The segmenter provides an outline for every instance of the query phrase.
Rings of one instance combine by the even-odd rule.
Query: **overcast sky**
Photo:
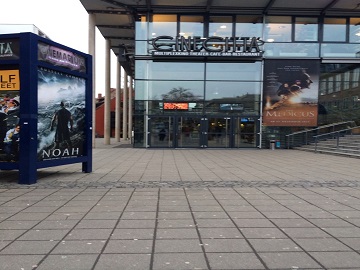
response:
[[[48,0],[4,0],[1,4],[0,24],[33,24],[48,36],[54,41],[88,54],[88,15],[85,9],[79,0],[60,0],[56,1]],[[103,37],[97,29],[96,34],[96,75],[95,82],[96,92],[104,94],[105,82],[105,62],[104,58],[105,54],[105,43]],[[116,88],[116,80],[115,76],[116,70],[116,58],[113,52],[111,58],[112,70],[111,87]]]

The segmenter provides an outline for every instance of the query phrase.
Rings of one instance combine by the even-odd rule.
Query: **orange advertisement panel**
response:
[[[163,109],[164,107],[165,111],[166,109],[171,110],[188,110],[189,106],[189,104],[187,103],[166,103],[165,101]]]
[[[263,126],[305,126],[310,127],[317,126],[318,108],[318,94],[319,82],[320,62],[316,60],[270,60],[265,61],[264,72],[263,118]]]
[[[0,91],[11,91],[20,90],[20,85],[19,70],[0,70]]]

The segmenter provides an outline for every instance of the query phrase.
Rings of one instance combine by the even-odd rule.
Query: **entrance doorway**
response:
[[[221,116],[211,116],[207,117],[189,116],[158,116],[154,115],[149,117],[148,130],[148,147],[175,148],[255,148],[259,143],[259,137],[258,132],[259,128],[259,124],[255,117]]]

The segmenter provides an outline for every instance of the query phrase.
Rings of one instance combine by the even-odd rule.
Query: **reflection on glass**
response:
[[[200,143],[200,136],[201,122],[200,118],[190,117],[180,117],[178,118],[177,127],[177,135],[178,133],[177,142],[177,146],[180,147],[199,147]]]
[[[139,80],[135,80],[135,85],[134,89],[136,89],[135,94],[135,100],[147,100],[148,95],[147,92],[147,88],[148,83],[147,81]]]
[[[173,127],[174,129],[174,121],[173,117],[155,117],[150,119],[149,124],[149,144],[153,147],[173,147],[174,132]]]
[[[251,147],[255,147],[256,145],[256,128],[255,119],[251,117],[235,117],[234,120],[235,146],[236,148]]]
[[[236,20],[236,27],[235,25],[236,31],[236,37],[262,37],[262,20],[263,20],[262,16],[237,15]]]
[[[152,100],[158,100],[179,101],[192,101],[196,100],[203,99],[204,93],[204,81],[148,81],[148,90],[149,94],[147,99]]]
[[[356,43],[360,43],[360,18],[350,18],[350,42]]]
[[[260,81],[261,79],[262,69],[261,62],[257,62],[253,63],[207,63],[206,68],[206,80],[245,80],[250,81],[248,80]]]
[[[153,15],[152,19],[152,23],[150,23],[150,28],[149,39],[163,35],[174,36],[176,36],[177,20],[177,19],[176,15],[170,15],[163,14],[159,15]]]
[[[317,18],[305,17],[296,17],[295,20],[295,41],[317,41],[318,39],[318,23]]]
[[[203,80],[204,76],[204,63],[192,63],[170,62],[156,62],[148,61],[149,66],[148,71],[148,78],[143,78],[145,79],[180,80]],[[143,62],[148,62],[146,61],[140,61]]]
[[[209,36],[232,37],[232,17],[230,16],[212,16],[210,17],[209,30]]]
[[[323,33],[323,41],[329,41],[336,42],[334,41],[342,42],[346,41],[346,19],[344,18],[325,18],[324,20]]]
[[[360,56],[360,45],[355,43],[351,44],[347,44],[341,43],[343,44],[326,43],[328,44],[325,43],[321,44],[321,56],[330,58],[333,57],[338,58],[336,57],[353,58],[359,58]]]
[[[230,147],[231,137],[231,118],[229,117],[220,117],[218,118],[209,118],[208,130],[207,131],[208,147],[221,147],[226,148]]]
[[[135,39],[138,40],[147,40],[147,28],[148,22],[147,24],[146,16],[141,16],[139,21],[136,21],[135,26]]]
[[[289,16],[268,16],[270,17],[266,17],[266,22],[265,27],[264,38],[266,42],[291,42],[291,28],[292,26],[291,21],[291,17]]]
[[[202,16],[181,16],[180,19],[180,31],[179,36],[191,37],[198,36],[202,37],[204,29],[203,18]]]
[[[274,56],[279,57],[319,57],[319,47],[320,47],[319,43],[265,43],[264,48],[265,54],[264,52],[265,57],[270,57]]]
[[[220,82],[206,81],[206,100],[213,100],[224,101],[220,103],[237,103],[249,100],[254,101],[259,100],[260,91],[261,87],[261,82],[225,82],[227,81]],[[227,100],[231,100],[231,102],[224,102]],[[240,102],[233,102],[238,101]]]

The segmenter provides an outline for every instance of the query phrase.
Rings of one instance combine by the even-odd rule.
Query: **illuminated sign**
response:
[[[163,105],[163,109],[166,110],[188,110],[189,108],[189,104],[187,103],[166,103],[166,101]]]
[[[61,49],[57,47],[48,45],[43,43],[38,43],[38,60],[48,62],[54,65],[61,66],[68,68],[72,70],[76,70],[82,72],[86,72],[85,58],[76,54],[72,52]]]
[[[0,91],[6,90],[7,91],[20,90],[20,85],[19,70],[0,70]]]
[[[194,56],[217,57],[262,57],[263,53],[260,47],[265,43],[260,38],[252,37],[222,37],[214,36],[206,38],[202,38],[198,36],[191,37],[187,37],[182,36],[178,37],[164,36],[160,36],[152,39],[152,45],[154,50],[152,53],[153,56]]]
[[[18,39],[2,39],[4,40],[0,40],[0,60],[8,60],[19,59],[19,43]]]

